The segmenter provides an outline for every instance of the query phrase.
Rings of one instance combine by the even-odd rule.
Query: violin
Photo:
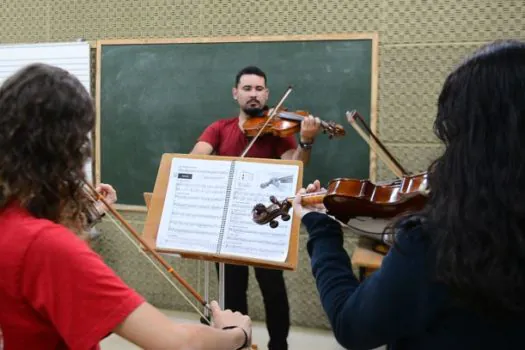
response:
[[[361,116],[355,111],[345,113],[348,121],[356,131],[369,145],[399,178],[395,180],[373,183],[372,181],[346,178],[338,178],[330,181],[326,190],[315,193],[301,195],[301,205],[307,205],[324,204],[328,214],[345,224],[352,218],[363,217],[373,219],[390,219],[403,213],[416,210],[421,210],[425,205],[430,192],[427,171],[410,176],[368,127]],[[290,220],[289,210],[295,197],[289,197],[279,202],[275,196],[270,196],[271,205],[267,206],[261,203],[255,205],[252,211],[252,219],[255,223],[263,225],[269,223],[270,227],[275,228],[279,225],[276,218],[280,217],[284,221]],[[360,234],[381,241],[374,249],[383,254],[389,250],[386,246],[392,246],[392,238],[380,232],[372,232],[349,226]],[[364,127],[359,126],[358,122],[362,123]]]
[[[299,110],[291,112],[284,108],[280,108],[275,111],[273,119],[268,122],[272,111],[263,111],[262,115],[250,118],[245,121],[242,127],[246,136],[253,137],[259,134],[271,134],[280,137],[286,137],[300,132],[302,120],[310,115],[310,112]],[[344,136],[345,132],[344,128],[340,125],[332,121],[328,121],[328,122],[321,120],[321,127],[324,134],[328,133],[329,138]]]
[[[353,217],[391,218],[408,211],[422,209],[427,200],[428,190],[427,172],[414,175],[408,175],[400,179],[375,184],[368,180],[364,180],[345,178],[338,178],[330,181],[325,191],[310,193],[301,196],[301,205],[307,205],[324,204],[328,214],[346,224]],[[275,196],[270,196],[271,205],[267,206],[261,203],[255,205],[252,211],[252,220],[259,225],[269,224],[271,228],[275,228],[279,225],[276,220],[279,216],[283,221],[287,221],[291,218],[289,214],[294,197],[288,197],[281,201],[277,200]]]

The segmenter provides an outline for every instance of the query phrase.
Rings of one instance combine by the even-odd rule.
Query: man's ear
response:
[[[232,95],[234,100],[237,100],[238,91],[237,88],[233,87],[235,88],[232,88]]]

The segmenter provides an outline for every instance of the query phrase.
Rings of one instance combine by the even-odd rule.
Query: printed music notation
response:
[[[176,249],[196,252],[215,253],[282,262],[286,260],[289,248],[291,229],[291,221],[283,222],[276,229],[268,230],[267,227],[255,224],[250,217],[254,203],[267,202],[269,197],[275,194],[276,186],[260,186],[274,179],[285,185],[279,188],[279,196],[293,196],[297,183],[299,166],[284,164],[274,164],[239,161],[231,161],[185,158],[173,158],[171,166],[168,187],[157,238],[157,246],[168,249]]]

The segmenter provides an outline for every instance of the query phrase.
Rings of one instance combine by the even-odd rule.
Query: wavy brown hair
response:
[[[15,201],[37,218],[45,218],[68,227],[77,233],[81,233],[84,223],[84,213],[88,200],[83,191],[83,183],[85,179],[84,166],[89,157],[91,148],[88,135],[94,127],[95,111],[92,98],[78,79],[63,69],[45,64],[33,64],[23,68],[7,79],[0,88],[0,209]]]

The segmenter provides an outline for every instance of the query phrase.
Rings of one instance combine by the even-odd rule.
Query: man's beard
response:
[[[267,106],[262,107],[264,108],[256,107],[249,107],[243,108],[243,111],[247,116],[252,117],[256,117],[261,116],[265,113],[263,112],[269,109],[269,107]]]

